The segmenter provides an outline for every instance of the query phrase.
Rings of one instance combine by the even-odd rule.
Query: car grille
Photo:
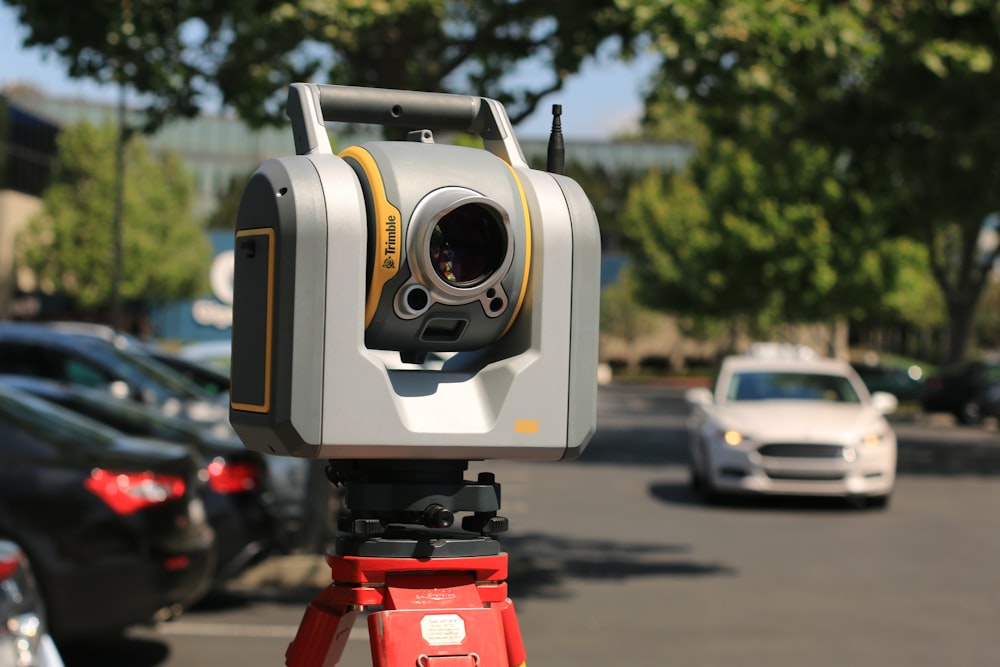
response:
[[[803,472],[805,471],[792,472],[776,471],[768,470],[764,472],[770,479],[792,481],[834,481],[844,479],[845,475],[843,472],[833,471],[815,471]]]
[[[808,458],[839,459],[843,458],[844,447],[840,445],[804,443],[775,443],[762,445],[757,451],[763,456],[779,458]]]

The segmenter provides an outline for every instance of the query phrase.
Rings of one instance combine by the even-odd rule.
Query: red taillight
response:
[[[191,562],[189,557],[182,555],[178,555],[165,558],[163,562],[164,569],[168,571],[177,571],[186,569],[190,566]]]
[[[0,582],[14,575],[19,568],[19,560],[16,554],[5,554],[0,556]]]
[[[207,466],[210,488],[217,493],[224,494],[241,493],[251,491],[257,488],[260,482],[260,470],[257,465],[247,462],[228,462],[218,457]]]
[[[118,514],[127,515],[151,506],[183,497],[185,490],[185,483],[182,478],[170,475],[164,475],[147,472],[129,472],[94,469],[85,483],[86,488],[99,497]]]

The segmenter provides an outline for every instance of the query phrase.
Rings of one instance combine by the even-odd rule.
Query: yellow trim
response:
[[[514,323],[525,300],[530,271],[532,242],[531,220],[526,196],[520,180],[515,170],[507,163],[518,189],[524,215],[525,227],[525,249],[522,281],[514,311],[501,336],[505,335]]]
[[[260,413],[267,413],[270,409],[273,317],[275,269],[275,230],[270,228],[240,230],[236,234],[237,239],[247,236],[268,236],[268,272],[266,312],[264,400],[261,405],[231,402],[231,408],[239,410]]]
[[[538,420],[515,420],[514,429],[516,433],[537,433],[539,430],[539,424]]]
[[[365,328],[369,326],[374,317],[385,284],[398,274],[403,240],[400,210],[387,201],[384,183],[376,161],[368,151],[359,146],[351,146],[340,153],[341,158],[355,160],[360,166],[368,180],[374,208],[375,224],[375,243],[370,252],[375,256],[382,257],[381,261],[373,261],[372,275],[366,300],[365,317]],[[393,239],[389,232],[395,235]]]

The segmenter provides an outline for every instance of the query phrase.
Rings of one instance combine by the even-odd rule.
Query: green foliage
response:
[[[878,255],[878,226],[856,224],[866,216],[865,202],[845,195],[823,169],[828,159],[821,150],[799,141],[787,147],[782,157],[785,162],[761,163],[750,151],[729,140],[710,141],[695,157],[689,173],[666,179],[654,172],[630,192],[622,216],[628,245],[646,289],[643,294],[647,303],[679,314],[741,319],[752,332],[766,332],[781,322],[831,321],[838,316],[863,314],[878,308],[878,293],[891,281]]]
[[[942,292],[931,274],[928,251],[924,245],[910,238],[900,237],[883,240],[878,254],[897,277],[892,287],[883,294],[883,310],[881,315],[884,322],[902,322],[928,330],[940,327],[946,323],[947,314]]]
[[[27,47],[39,46],[52,53],[64,62],[71,77],[92,79],[101,83],[124,82],[145,95],[144,110],[148,117],[148,129],[153,129],[169,116],[193,116],[198,112],[202,96],[209,84],[208,72],[203,71],[199,63],[203,56],[186,37],[185,28],[194,28],[193,22],[200,22],[217,32],[223,28],[226,12],[218,9],[226,3],[204,3],[197,0],[124,0],[119,2],[66,3],[59,0],[4,0],[5,4],[15,8],[20,22],[29,29],[23,45]]]
[[[636,297],[639,287],[638,282],[632,270],[624,269],[614,283],[604,288],[601,293],[600,332],[621,338],[627,343],[631,343],[652,330],[654,324],[653,314],[638,301]]]
[[[287,84],[301,81],[486,95],[507,102],[513,121],[530,114],[542,96],[554,91],[610,38],[627,53],[632,40],[632,20],[613,0],[559,0],[544,3],[519,0],[220,0],[131,0],[127,2],[67,3],[60,0],[4,0],[18,11],[19,19],[29,30],[25,46],[41,46],[56,53],[67,64],[70,75],[105,81],[125,81],[153,98],[154,121],[173,113],[191,115],[220,93],[224,102],[253,124],[281,122]],[[548,75],[531,79],[509,76],[527,58],[539,62]]]
[[[86,123],[64,130],[59,136],[59,151],[53,181],[43,196],[44,211],[21,234],[18,243],[19,261],[35,273],[42,287],[57,290],[71,297],[81,309],[94,309],[110,300],[113,257],[114,158],[117,132],[112,126],[96,127]],[[210,257],[210,243],[189,213],[192,190],[192,179],[175,154],[152,155],[144,141],[134,137],[127,146],[126,161],[129,176],[126,180],[122,237],[123,261],[121,292],[124,299],[169,299],[193,295],[203,288]]]
[[[618,169],[608,169],[601,167],[584,167],[577,163],[566,164],[565,174],[576,181],[586,193],[595,210],[601,231],[603,247],[605,251],[616,251],[622,232],[620,211],[630,189],[643,175],[638,171]],[[544,165],[536,165],[540,169],[544,169]]]
[[[414,0],[314,2],[303,1],[276,3],[270,11],[250,13],[239,20],[231,47],[220,64],[217,78],[225,98],[232,101],[243,117],[259,123],[275,119],[283,99],[274,92],[294,80],[311,80],[331,83],[405,89],[469,93],[498,98],[506,104],[514,122],[532,112],[542,96],[559,89],[567,78],[611,36],[620,36],[626,45],[631,41],[630,20],[609,0],[560,1],[543,3],[496,0]],[[509,76],[520,62],[532,58],[541,63],[547,77],[514,82]]]
[[[979,305],[975,325],[976,342],[985,348],[995,350],[1000,348],[1000,282],[995,281],[988,286]]]
[[[220,198],[216,209],[208,218],[206,226],[211,229],[235,230],[236,221],[240,203],[245,188],[252,174],[247,174],[242,177],[235,177],[230,180],[226,190]]]
[[[802,285],[815,291],[813,303],[829,297],[832,309],[851,305],[836,284],[856,282],[849,259],[852,255],[865,283],[883,293],[894,289],[871,270],[881,258],[864,250],[878,247],[878,237],[907,236],[926,246],[928,265],[943,294],[949,318],[952,361],[963,357],[975,303],[985,284],[986,266],[974,251],[979,229],[986,214],[1000,210],[1000,152],[995,150],[995,120],[1000,114],[1000,66],[999,3],[992,0],[929,2],[922,0],[831,2],[795,0],[678,0],[667,4],[648,0],[620,0],[664,57],[650,96],[652,113],[669,98],[696,108],[696,116],[719,147],[732,140],[774,178],[752,180],[764,189],[744,191],[743,197],[759,201],[761,215],[751,219],[766,230],[772,220],[790,215],[805,220],[810,206],[818,225],[828,225],[837,247],[810,260],[833,271],[833,276]],[[737,203],[723,209],[737,230],[746,218]],[[695,174],[696,186],[714,191],[717,186]],[[798,170],[805,166],[825,171],[824,177]],[[768,233],[756,233],[752,241],[768,244]],[[822,161],[803,165],[806,154]],[[802,226],[792,223],[787,226],[798,235]]]

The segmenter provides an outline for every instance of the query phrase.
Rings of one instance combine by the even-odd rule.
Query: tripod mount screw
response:
[[[421,524],[431,528],[448,528],[453,525],[455,517],[453,511],[439,504],[430,504],[424,511],[421,518]]]

